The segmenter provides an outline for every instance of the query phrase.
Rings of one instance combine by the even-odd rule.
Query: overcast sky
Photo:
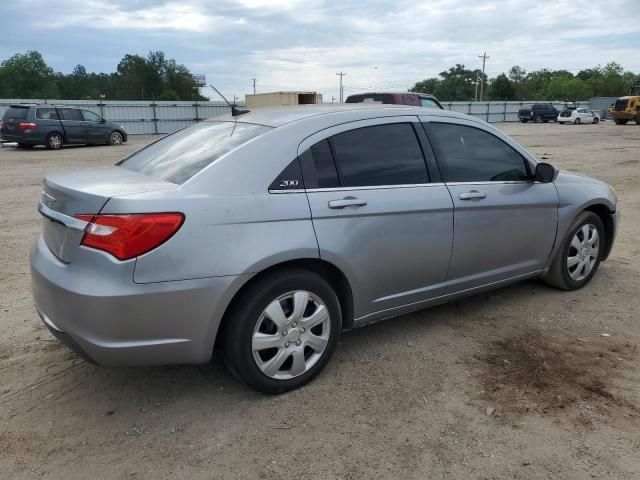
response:
[[[405,90],[421,79],[433,76],[459,62],[472,69],[481,66],[480,53],[488,51],[487,72],[491,77],[517,64],[528,70],[543,68],[565,68],[573,71],[614,61],[635,72],[640,72],[640,0],[537,0],[421,0],[366,1],[346,0],[43,0],[0,0],[0,61],[20,51],[39,50],[54,70],[68,73],[79,63],[89,71],[112,72],[125,53],[135,53],[145,56],[149,50],[161,50],[196,73],[202,73],[226,94],[242,96],[251,91],[251,78],[256,77],[258,92],[281,90],[317,90],[325,95],[325,101],[338,94],[338,71],[344,71],[345,94],[365,90]],[[212,95],[209,88],[202,93]]]

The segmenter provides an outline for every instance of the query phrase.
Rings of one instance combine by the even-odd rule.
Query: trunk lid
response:
[[[56,257],[66,263],[70,262],[83,237],[86,224],[74,218],[78,214],[98,214],[110,198],[163,189],[176,189],[177,185],[150,177],[119,167],[85,170],[48,176],[44,178],[42,196],[38,209],[43,216],[43,237],[47,246]]]

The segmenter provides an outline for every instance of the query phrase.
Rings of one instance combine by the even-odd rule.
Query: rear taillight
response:
[[[37,128],[37,124],[36,123],[26,122],[22,122],[18,124],[18,129],[21,130],[28,130]]]
[[[85,246],[108,252],[119,260],[127,260],[151,251],[170,239],[179,229],[184,221],[184,215],[180,213],[145,213],[141,214],[87,215],[76,215],[76,218],[90,223],[85,229],[85,233],[81,243]]]
[[[5,126],[4,122],[0,121],[0,129],[3,129]]]

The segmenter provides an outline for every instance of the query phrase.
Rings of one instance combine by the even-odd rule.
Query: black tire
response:
[[[593,123],[594,124],[598,124],[599,122],[599,118],[595,117],[594,116]]]
[[[526,119],[520,119],[520,122],[522,123],[526,123],[529,121]]]
[[[548,123],[550,121],[547,119],[543,119],[544,124],[545,123]]]
[[[54,132],[48,135],[46,139],[46,148],[50,150],[58,150],[62,148],[64,141],[63,137],[60,133]]]
[[[262,278],[241,293],[225,317],[225,327],[223,331],[223,354],[226,365],[235,376],[256,390],[270,394],[283,393],[300,387],[312,380],[324,367],[330,359],[335,348],[340,334],[342,322],[340,305],[336,293],[322,277],[302,268],[289,268],[274,272]],[[286,294],[301,290],[307,291],[318,297],[325,305],[329,314],[329,336],[327,344],[314,364],[301,374],[288,379],[276,379],[269,376],[259,368],[252,349],[252,341],[255,330],[264,311],[273,301]],[[293,324],[288,324],[290,334],[298,335],[300,328],[295,329]],[[293,357],[284,355],[285,361],[279,372]],[[283,331],[275,331],[280,333],[284,336]]]
[[[536,123],[540,123],[542,120],[542,116],[540,115],[536,115],[534,118],[534,122]]]
[[[627,119],[615,119],[616,126],[617,125],[626,125],[628,121]]]
[[[116,131],[111,133],[109,137],[108,144],[112,146],[116,146],[120,145],[124,142],[124,138],[121,132]]]
[[[639,114],[635,117],[635,121],[636,125],[640,125],[640,114]]]
[[[568,231],[558,251],[548,272],[542,279],[546,283],[557,288],[569,291],[576,290],[585,286],[593,277],[597,271],[604,251],[606,246],[606,238],[603,224],[599,216],[592,212],[584,211],[577,216]],[[584,225],[593,225],[597,230],[599,243],[597,256],[589,274],[582,279],[578,280],[571,278],[567,264],[567,260],[572,249],[571,242],[578,232]]]
[[[579,125],[581,122],[580,118],[576,118],[574,122],[575,125]]]

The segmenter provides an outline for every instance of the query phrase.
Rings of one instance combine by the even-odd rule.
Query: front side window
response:
[[[506,143],[490,133],[480,129],[463,125],[443,123],[427,123],[426,127],[431,141],[434,147],[442,175],[445,182],[513,181],[528,180],[530,176],[525,159]]]
[[[58,120],[58,114],[55,108],[38,108],[36,111],[36,115],[37,119],[50,120]]]
[[[219,158],[272,128],[267,126],[236,122],[203,122],[166,136],[154,143],[117,163],[117,165],[136,172],[179,184],[183,183],[194,175]]]
[[[80,110],[76,109],[68,108],[63,108],[59,109],[62,119],[62,120],[83,121],[83,118],[81,113]]]
[[[422,107],[439,109],[440,107],[439,106],[433,99],[429,98],[422,97],[420,100],[421,100],[421,105]]]
[[[103,118],[93,112],[86,110],[82,110],[82,114],[84,118],[85,121],[96,123],[101,123]]]
[[[408,123],[396,123],[360,128],[335,135],[329,139],[333,151],[338,172],[343,186],[347,187],[410,184],[420,184],[429,182],[425,161],[419,143],[412,125]]]

